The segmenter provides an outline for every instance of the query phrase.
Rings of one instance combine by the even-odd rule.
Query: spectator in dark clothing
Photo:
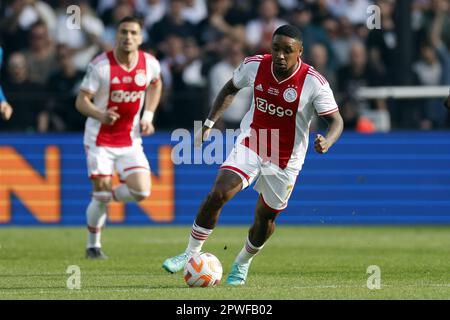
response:
[[[200,51],[198,46],[193,38],[184,39],[176,35],[170,35],[166,42],[166,57],[161,62],[161,73],[164,80],[164,93],[162,105],[158,117],[162,116],[161,123],[172,128],[182,127],[190,129],[193,125],[193,121],[201,118],[204,100],[201,98],[205,96],[204,90],[206,83],[201,73],[202,63],[199,57]],[[164,121],[168,118],[168,122]]]
[[[330,68],[328,53],[327,49],[324,45],[319,43],[314,43],[310,49],[310,55],[304,57],[308,63],[314,67],[318,72],[326,78],[329,83],[331,88],[335,90],[336,82],[336,75],[334,70]]]
[[[22,51],[25,57],[27,62],[28,76],[31,81],[40,85],[45,85],[48,79],[49,75],[53,72],[55,67],[54,63],[55,59],[55,47],[53,42],[49,36],[49,32],[46,25],[43,21],[39,21],[31,26],[29,35],[30,39],[30,45],[28,50]]]
[[[436,50],[430,43],[423,43],[421,46],[421,56],[419,60],[413,64],[412,68],[414,75],[416,85],[427,86],[436,86],[443,85],[444,73],[443,65],[439,60]],[[445,122],[445,111],[440,107],[441,99],[435,98],[430,98],[428,99],[421,99],[416,102],[418,108],[410,108],[414,110],[408,110],[410,117],[414,117],[415,128],[419,127],[420,129],[425,130],[436,128],[442,128]]]
[[[322,25],[323,21],[327,19],[332,18],[332,14],[330,12],[327,1],[323,0],[319,0],[312,3],[311,4],[311,8],[313,16],[313,21],[312,19],[313,24],[317,25],[318,26]]]
[[[257,8],[257,4],[252,1],[231,0],[232,6],[228,12],[226,17],[226,21],[233,25],[244,25],[253,18]],[[215,0],[211,0],[212,2]]]
[[[449,111],[450,109],[450,92],[449,94],[445,101],[444,100],[444,105]]]
[[[208,17],[201,21],[198,25],[198,32],[197,36],[200,45],[205,45],[207,46],[216,41],[223,35],[232,33],[233,29],[232,25],[226,20],[226,15],[229,10],[231,6],[231,0],[210,0],[207,2],[208,6]]]
[[[369,32],[366,44],[369,52],[369,58],[371,63],[378,71],[378,72],[386,75],[386,80],[389,82],[384,85],[397,85],[400,81],[400,77],[398,69],[397,50],[398,44],[398,40],[393,17],[394,4],[388,0],[380,0],[376,3],[381,9],[381,29],[373,29]]]
[[[39,131],[43,132],[52,131],[82,131],[84,127],[85,119],[74,107],[77,93],[84,74],[84,72],[77,70],[73,62],[73,51],[65,45],[59,45],[57,51],[57,58],[59,69],[51,75],[47,84],[47,91],[50,99],[47,101],[45,110],[40,114]]]
[[[23,54],[19,53],[12,53],[8,61],[7,68],[8,75],[7,79],[4,83],[4,90],[8,95],[9,103],[14,106],[14,115],[8,122],[3,122],[0,126],[0,131],[19,132],[35,132],[37,129],[37,115],[42,109],[43,101],[47,98],[42,87],[29,81],[28,76],[28,72],[25,58]]]
[[[174,81],[174,108],[175,114],[178,119],[177,122],[178,126],[189,129],[193,128],[193,122],[196,120],[201,120],[205,116],[203,113],[205,101],[203,98],[207,93],[205,89],[206,85],[206,79],[201,75],[202,63],[200,56],[200,49],[194,38],[189,38],[184,41],[184,55],[186,60],[179,72],[175,74]]]
[[[295,8],[291,15],[290,22],[301,30],[302,34],[302,41],[304,49],[304,56],[310,56],[310,50],[314,43],[320,43],[326,47],[329,59],[329,66],[334,66],[334,56],[331,47],[331,43],[324,29],[320,26],[312,24],[312,12],[310,7],[303,4],[301,4]]]
[[[154,24],[152,28],[149,31],[150,38],[150,42],[154,45],[160,47],[161,42],[167,39],[168,36],[174,34],[184,38],[194,37],[196,33],[195,26],[184,20],[182,14],[182,10],[184,6],[184,2],[181,0],[172,0],[170,3],[169,13],[160,21]]]
[[[22,13],[25,9],[28,3],[24,0],[15,0],[10,2],[9,6],[6,5],[5,12],[9,12],[9,16],[5,17],[6,18],[0,20],[0,37],[3,41],[2,40],[2,44],[4,51],[5,58],[8,58],[11,53],[22,50],[27,48],[28,40],[29,26],[20,23],[19,18]]]
[[[390,128],[390,120],[385,99],[377,99],[373,101],[362,100],[358,98],[357,93],[359,88],[369,86],[378,86],[384,83],[384,79],[382,75],[368,63],[368,58],[365,46],[359,42],[354,42],[351,47],[350,54],[350,64],[339,69],[337,77],[338,83],[338,90],[337,99],[340,106],[342,114],[346,123],[351,123],[355,124],[360,116],[365,116],[374,121],[378,131],[388,131]]]

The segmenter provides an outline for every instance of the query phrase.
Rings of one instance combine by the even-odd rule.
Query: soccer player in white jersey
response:
[[[243,285],[246,281],[250,264],[253,258],[262,248],[275,229],[275,220],[281,211],[285,209],[299,172],[302,167],[308,145],[309,129],[312,117],[316,113],[328,122],[328,129],[325,136],[317,135],[314,144],[314,150],[320,154],[326,153],[341,135],[343,128],[343,121],[328,82],[313,68],[304,63],[300,58],[303,50],[300,30],[293,26],[283,25],[275,31],[272,39],[271,54],[247,57],[235,71],[232,79],[226,83],[217,97],[201,132],[197,137],[197,145],[208,138],[211,129],[222,113],[231,103],[237,92],[244,87],[253,87],[254,98],[250,109],[241,122],[241,133],[233,149],[219,172],[213,187],[202,204],[195,219],[185,252],[164,261],[163,268],[172,273],[182,270],[191,255],[201,250],[203,244],[214,229],[223,206],[239,192],[257,180],[254,189],[260,194],[256,206],[254,222],[250,229],[242,249],[237,256],[226,281],[229,285]],[[256,146],[265,145],[271,151],[270,158]],[[278,143],[264,141],[266,134],[277,137]]]
[[[76,101],[76,109],[87,117],[84,138],[89,176],[93,184],[92,198],[86,213],[87,217],[88,239],[86,254],[88,258],[103,259],[107,256],[101,251],[101,230],[105,223],[107,215],[107,205],[110,201],[131,202],[141,201],[150,195],[151,183],[150,166],[143,151],[141,135],[150,135],[155,131],[152,122],[154,113],[160,101],[162,87],[159,62],[151,55],[139,50],[142,40],[142,26],[139,19],[132,17],[126,17],[119,22],[115,48],[96,57],[89,65]],[[121,184],[112,190],[112,178],[115,170],[119,173]],[[142,108],[144,108],[143,116],[140,118]]]

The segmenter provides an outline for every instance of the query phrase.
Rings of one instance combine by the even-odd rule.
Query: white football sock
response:
[[[207,229],[199,226],[194,222],[189,239],[189,243],[187,248],[186,248],[185,252],[190,255],[200,252],[203,245],[206,240],[213,231],[213,229]]]
[[[253,258],[264,246],[264,243],[262,246],[258,247],[254,246],[250,241],[248,237],[247,237],[246,241],[242,249],[236,258],[235,262],[239,264],[243,264],[251,262]]]
[[[107,216],[106,211],[106,207],[107,203],[111,201],[111,192],[94,192],[92,199],[87,209],[86,213],[87,221],[88,235],[87,248],[101,247],[101,229],[104,225],[106,221]]]

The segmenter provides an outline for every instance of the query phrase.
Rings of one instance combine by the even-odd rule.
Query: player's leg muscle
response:
[[[226,170],[221,170],[218,175],[213,187],[207,198],[210,206],[214,208],[220,208],[227,202],[235,196],[242,188],[242,180],[240,176],[233,172]]]
[[[238,193],[242,188],[242,180],[240,176],[233,172],[228,170],[220,170],[216,180],[212,189],[202,204],[198,213],[196,220],[196,225],[209,229],[213,229],[217,222],[222,207]]]
[[[137,172],[129,175],[125,180],[128,187],[131,195],[135,198],[136,201],[141,201],[145,199],[150,196],[151,192],[151,177],[149,172]]]
[[[273,233],[275,229],[275,220],[280,213],[272,210],[265,205],[260,195],[258,200],[257,205],[255,212],[255,218],[254,222],[249,231],[249,239],[253,245],[258,246],[262,246]]]

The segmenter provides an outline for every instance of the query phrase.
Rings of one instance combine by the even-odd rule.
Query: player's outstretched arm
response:
[[[155,129],[153,123],[154,114],[160,102],[162,92],[163,84],[160,78],[156,83],[150,85],[146,91],[145,106],[143,115],[141,121],[140,119],[141,134],[145,136],[146,135],[150,135],[154,133]]]
[[[338,111],[331,114],[322,116],[322,118],[326,121],[328,125],[328,129],[327,133],[325,137],[319,134],[317,135],[314,143],[314,147],[315,151],[322,154],[327,152],[332,145],[338,140],[342,132],[344,127],[344,123],[339,111]]]
[[[11,117],[13,110],[10,104],[7,102],[2,89],[0,85],[0,117],[4,120],[9,120],[10,116]],[[0,66],[1,64],[1,47],[0,49]]]
[[[201,134],[197,134],[195,144],[197,146],[199,146],[208,138],[210,130],[214,124],[214,123],[218,121],[223,112],[230,106],[233,101],[235,96],[240,89],[235,87],[231,78],[222,88],[214,101],[213,106],[209,113],[208,118],[203,125]]]
[[[0,102],[0,115],[3,120],[9,120],[13,112],[13,110],[11,106],[8,102],[4,101]]]
[[[105,111],[101,110],[94,105],[91,100],[92,100],[93,94],[83,90],[81,90],[77,97],[75,105],[77,110],[81,113],[87,117],[93,118],[99,121],[103,124],[113,125],[121,116],[116,112],[119,107],[113,107],[109,108]]]
[[[444,100],[444,105],[449,111],[450,109],[450,93],[449,95],[445,101]]]

